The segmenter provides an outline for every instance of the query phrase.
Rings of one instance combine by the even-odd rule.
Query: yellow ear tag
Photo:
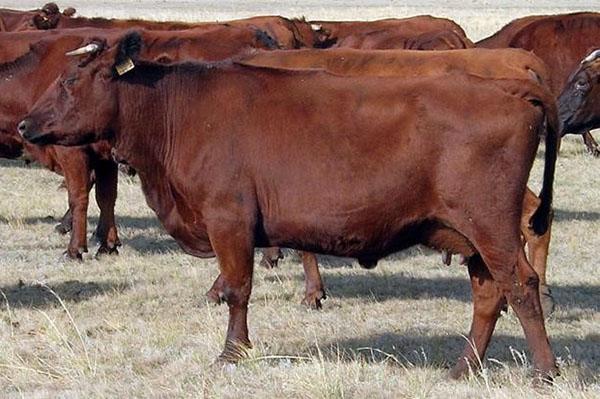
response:
[[[115,67],[116,70],[119,76],[121,76],[135,68],[135,66],[133,62],[130,58],[128,58],[120,64]]]

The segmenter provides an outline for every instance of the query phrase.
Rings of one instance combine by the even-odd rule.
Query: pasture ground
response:
[[[440,255],[419,247],[388,258],[371,271],[360,269],[354,261],[323,258],[322,271],[329,294],[322,311],[310,311],[299,305],[303,292],[303,274],[299,259],[289,252],[279,268],[271,271],[257,267],[249,318],[251,338],[255,346],[248,361],[236,367],[216,370],[210,366],[223,344],[227,315],[226,308],[208,305],[203,297],[218,274],[216,260],[199,260],[184,254],[164,232],[145,203],[137,180],[121,177],[117,213],[123,247],[119,257],[92,260],[95,247],[90,240],[90,253],[83,263],[64,263],[59,257],[68,240],[53,231],[54,224],[66,209],[66,193],[58,188],[62,178],[44,170],[14,161],[0,162],[0,397],[179,397],[428,398],[467,397],[517,398],[529,397],[580,398],[600,397],[600,274],[597,267],[600,244],[600,160],[587,156],[579,139],[566,139],[559,159],[555,189],[556,213],[548,276],[559,307],[546,324],[562,373],[553,387],[535,388],[529,380],[530,364],[522,329],[512,312],[500,318],[482,371],[462,381],[448,381],[444,376],[462,349],[471,318],[471,301],[466,269],[455,261],[451,267],[442,265]],[[86,15],[134,16],[164,19],[224,19],[256,14],[306,15],[312,18],[363,19],[428,13],[456,18],[475,40],[483,37],[518,15],[565,11],[564,2],[512,2],[472,2],[473,10],[460,2],[441,8],[426,1],[413,7],[410,2],[372,2],[363,7],[333,0],[328,8],[310,0],[303,7],[296,2],[253,1],[240,5],[232,1],[218,2],[132,2],[128,3],[85,1],[71,3]],[[532,186],[539,188],[542,148],[532,174]],[[568,2],[570,9],[600,9],[600,4]],[[4,7],[33,8],[39,3],[7,1]],[[94,230],[98,211],[91,200],[89,234]]]

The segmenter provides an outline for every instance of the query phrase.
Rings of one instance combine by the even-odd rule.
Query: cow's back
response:
[[[376,76],[393,76],[407,78],[422,76],[443,76],[452,72],[460,72],[487,79],[513,79],[534,80],[539,77],[542,82],[549,80],[549,74],[545,65],[536,56],[524,51],[516,49],[491,50],[479,49],[443,51],[375,50],[332,49],[328,50],[309,50],[260,52],[244,58],[238,62],[248,65],[293,69],[300,68],[324,69],[334,74],[349,76],[371,75]]]

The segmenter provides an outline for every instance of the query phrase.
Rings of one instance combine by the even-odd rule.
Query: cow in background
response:
[[[567,14],[530,16],[513,21],[491,36],[476,43],[476,47],[487,48],[520,48],[531,51],[546,63],[550,69],[552,93],[558,98],[569,77],[583,58],[593,50],[600,47],[600,13],[588,12]],[[581,135],[588,151],[595,156],[600,156],[600,147],[589,131],[568,132]]]

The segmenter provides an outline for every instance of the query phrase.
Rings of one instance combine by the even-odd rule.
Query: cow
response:
[[[320,70],[294,70],[242,65],[233,62],[164,64],[138,60],[142,37],[134,32],[81,67],[74,62],[38,101],[18,127],[23,138],[37,144],[81,145],[107,139],[139,174],[146,200],[165,228],[186,252],[196,257],[217,257],[220,273],[209,292],[209,299],[229,305],[229,322],[221,362],[236,362],[249,346],[247,312],[252,287],[254,247],[278,246],[361,259],[376,259],[419,243],[438,249],[449,248],[467,257],[475,310],[468,342],[450,376],[461,377],[484,356],[501,309],[508,302],[522,324],[538,378],[552,378],[558,371],[545,329],[538,289],[539,278],[527,261],[521,242],[519,227],[527,182],[541,136],[545,134],[547,150],[541,205],[530,221],[539,234],[547,229],[558,140],[558,124],[554,97],[533,79],[485,79],[457,71],[447,75],[404,79],[367,76],[343,77]]]
[[[59,7],[54,3],[46,3],[41,9],[25,11],[6,9],[0,9],[0,32],[20,31],[27,30],[39,29],[43,30],[56,28],[59,22],[63,19],[67,19],[74,15],[76,11],[74,8],[67,8],[61,13]]]
[[[600,49],[596,49],[584,58],[578,66],[573,72],[562,91],[558,99],[559,113],[559,117],[562,129],[561,134],[575,133],[576,134],[600,127],[600,87],[598,83],[600,80]]]
[[[472,48],[473,44],[467,37],[463,29],[452,20],[424,15],[401,19],[388,19],[373,21],[311,21],[312,26],[316,33],[316,41],[312,47],[319,48],[389,49],[440,50]]]
[[[503,48],[507,47],[520,48],[533,52],[545,62],[550,68],[552,79],[551,85],[553,94],[558,97],[572,72],[583,58],[592,50],[600,47],[600,13],[585,12],[569,14],[530,16],[511,22],[495,34],[476,43],[476,47],[489,48]],[[582,134],[585,145],[589,152],[596,156],[600,156],[600,147],[588,131],[581,131],[576,134]]]
[[[7,157],[15,157],[20,151],[15,137],[17,125],[38,97],[62,71],[66,62],[66,54],[79,55],[70,51],[86,43],[89,48],[99,49],[110,38],[121,38],[123,30],[103,30],[88,28],[59,31],[7,33],[0,34],[0,72],[0,90],[8,95],[0,97],[0,137],[11,144],[10,148],[0,147]],[[62,233],[71,232],[71,238],[65,253],[67,259],[81,259],[87,250],[87,218],[88,194],[94,181],[96,185],[96,197],[100,210],[100,217],[95,236],[100,244],[97,255],[117,254],[120,243],[114,218],[114,207],[117,191],[117,167],[112,160],[110,146],[105,141],[80,148],[67,148],[59,146],[40,147],[25,143],[25,149],[29,156],[50,170],[64,175],[69,201],[69,209],[56,229]],[[222,25],[213,25],[210,29],[204,28],[199,32],[192,30],[178,32],[142,31],[142,35],[150,45],[145,47],[144,55],[162,62],[167,55],[171,59],[184,59],[188,57],[200,59],[215,60],[226,58],[253,47],[274,48],[272,39],[265,40],[267,36],[262,32]]]
[[[310,24],[303,19],[290,19],[279,16],[260,16],[221,22],[196,22],[160,21],[133,19],[114,19],[98,17],[73,17],[75,10],[70,8],[65,10],[61,15],[55,3],[48,3],[43,9],[25,13],[13,11],[20,14],[18,23],[11,23],[17,28],[7,29],[13,31],[18,30],[41,29],[41,30],[56,29],[92,28],[103,29],[119,29],[140,28],[148,30],[175,31],[194,29],[210,28],[216,24],[221,24],[241,28],[248,28],[263,31],[272,38],[283,48],[292,49],[312,46],[316,39],[317,33],[313,31]]]
[[[246,65],[281,68],[324,69],[337,75],[350,76],[370,75],[375,76],[391,76],[401,78],[424,76],[443,76],[454,69],[488,79],[502,79],[519,77],[524,80],[539,80],[543,82],[549,82],[550,77],[545,64],[532,54],[516,49],[490,50],[485,49],[441,51],[437,52],[336,49],[320,50],[307,50],[258,52],[237,61]],[[529,226],[529,219],[539,205],[539,200],[532,191],[528,189],[524,201],[521,231],[528,248],[530,262],[540,278],[540,286],[541,300],[545,315],[549,315],[554,307],[554,300],[546,281],[546,269],[551,232],[550,228],[541,236],[536,235]],[[302,257],[306,275],[315,279],[306,283],[306,294],[302,302],[318,309],[321,305],[320,300],[325,297],[325,289],[317,268],[317,261],[312,254],[303,253]],[[277,248],[271,248],[265,251],[263,264],[272,265],[282,256]],[[449,265],[451,253],[446,252],[444,262]],[[365,265],[373,267],[373,263]]]

